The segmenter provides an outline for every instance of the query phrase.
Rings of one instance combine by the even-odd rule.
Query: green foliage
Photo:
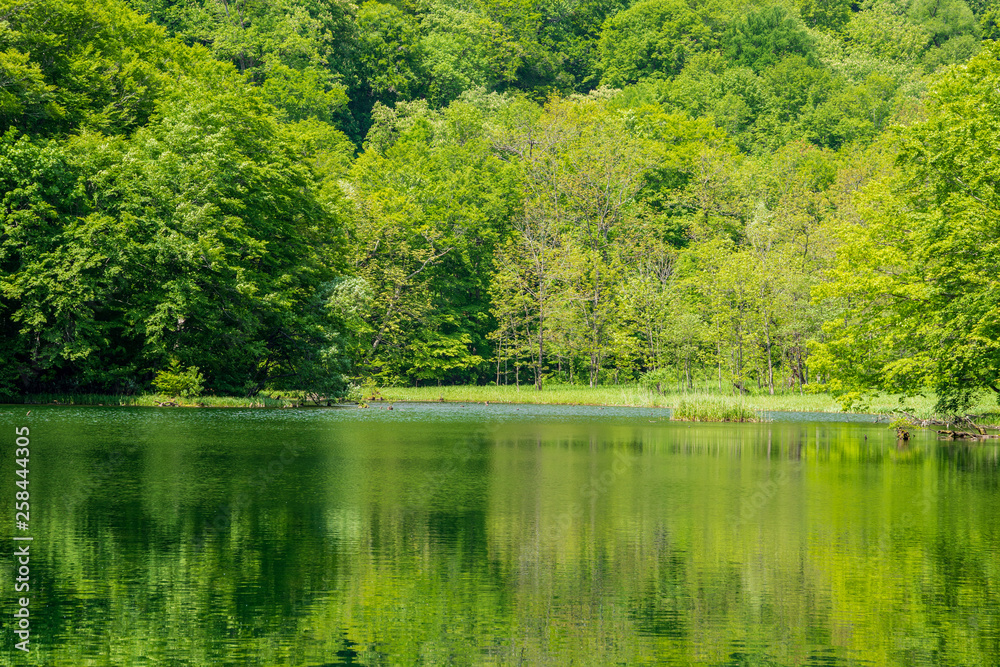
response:
[[[706,9],[695,11],[685,0],[643,0],[609,19],[605,24],[598,47],[603,74],[601,82],[614,88],[649,78],[668,78],[678,74],[692,54],[714,48],[718,40],[718,35],[712,24],[716,22]]]
[[[776,5],[749,12],[746,16],[730,25],[723,37],[723,51],[730,62],[752,68],[759,72],[767,69],[786,56],[797,55],[807,58],[810,64],[817,64],[812,40],[794,17],[781,7]]]
[[[968,5],[962,0],[915,0],[910,6],[908,11],[909,17],[926,30],[933,45],[941,48],[948,40],[965,35],[973,35],[977,29],[975,19]]]
[[[54,135],[83,127],[109,134],[129,131],[144,123],[153,112],[156,100],[171,76],[176,76],[179,65],[189,56],[164,39],[164,30],[147,22],[114,0],[48,0],[26,3],[5,0],[0,6],[0,128],[14,127],[34,135]]]
[[[898,431],[904,431],[915,427],[915,425],[910,418],[903,416],[899,416],[890,421],[888,425],[888,429],[895,429]]]
[[[380,109],[368,139],[368,151],[355,163],[353,199],[358,210],[350,233],[353,241],[352,269],[365,283],[372,300],[359,330],[365,342],[360,362],[385,383],[447,377],[458,378],[481,372],[490,320],[484,296],[488,290],[493,252],[505,232],[504,226],[514,204],[514,175],[510,167],[494,155],[484,133],[482,104],[489,104],[489,98],[456,102],[442,112],[432,111],[422,104],[399,105],[396,110]]]
[[[981,11],[977,12],[977,22],[980,34],[983,39],[995,41],[1000,38],[1000,7],[992,2],[984,2]]]
[[[349,92],[353,114],[361,121],[362,129],[366,133],[370,124],[365,117],[371,114],[377,103],[390,104],[418,97],[424,90],[423,49],[420,43],[420,31],[417,19],[392,5],[369,0],[360,6],[357,16],[357,54],[355,62],[357,79]]]
[[[1000,239],[994,222],[1000,197],[995,185],[1000,179],[995,160],[988,158],[1000,137],[997,118],[1000,50],[991,44],[965,67],[947,72],[936,87],[927,120],[902,132],[897,175],[883,179],[866,193],[863,220],[840,228],[843,246],[832,281],[821,293],[842,300],[843,315],[825,326],[826,339],[816,347],[817,366],[829,379],[831,388],[849,395],[871,389],[915,394],[932,387],[939,395],[937,410],[945,414],[960,414],[983,388],[997,391],[997,378],[1000,373],[1000,315],[995,267],[1000,259]]]
[[[444,5],[436,5],[423,17],[422,26],[425,35],[421,43],[425,54],[423,64],[425,71],[428,99],[433,104],[441,106],[457,98],[465,91],[478,88],[497,89],[516,80],[516,74],[521,62],[520,49],[504,27],[488,18],[474,12]]]
[[[798,5],[800,14],[808,26],[819,28],[834,32],[841,30],[851,17],[853,3],[849,0],[799,0]]]
[[[189,366],[186,370],[182,368],[178,359],[173,359],[168,367],[158,372],[155,376],[152,383],[157,392],[173,397],[182,397],[186,398],[199,396],[203,389],[204,378],[197,367]]]
[[[147,119],[128,134],[103,134],[143,120],[141,115],[130,116],[127,123],[106,108],[98,123],[89,98],[77,107],[78,132],[64,141],[33,139],[10,130],[2,141],[4,207],[0,259],[4,270],[0,283],[7,354],[21,390],[105,388],[134,392],[170,357],[205,370],[214,391],[253,393],[277,378],[294,378],[301,388],[342,385],[347,358],[336,353],[337,324],[319,306],[321,286],[332,278],[342,252],[335,209],[317,199],[316,178],[274,116],[274,110],[226,66],[194,61],[204,53],[169,43],[151,26],[138,34],[150,38],[142,47],[151,54],[175,48],[183,74],[153,90]],[[97,23],[82,51],[92,54],[119,44],[107,24]],[[108,5],[108,13],[142,25],[136,16],[116,5]],[[62,16],[46,25],[68,30],[74,25]],[[63,129],[72,115],[47,121],[53,130]],[[75,81],[62,78],[55,89],[72,92]]]
[[[172,35],[187,43],[205,45],[217,59],[232,64],[252,82],[261,86],[266,99],[292,120],[311,118],[330,121],[347,102],[344,80],[350,76],[350,45],[356,40],[352,5],[340,2],[321,3],[274,0],[264,3],[241,0],[222,2],[195,0],[168,2],[161,0],[132,0],[132,5],[166,27]]]
[[[657,391],[659,393],[670,390],[677,381],[677,374],[674,369],[663,368],[645,372],[639,379],[639,386],[645,389]]]
[[[923,28],[929,36],[929,48],[922,58],[926,71],[933,71],[938,67],[966,61],[979,50],[979,27],[971,10],[963,0],[919,0],[911,4],[908,17]]]
[[[930,36],[925,28],[909,20],[904,7],[892,0],[875,0],[853,16],[845,29],[846,36],[850,47],[879,59],[901,62],[911,62],[920,56],[929,43]]]
[[[627,131],[630,118],[599,94],[549,102],[541,115],[533,113],[508,118],[501,137],[505,150],[515,159],[523,178],[525,194],[523,211],[511,221],[515,231],[497,256],[498,281],[493,285],[494,316],[502,323],[494,338],[506,349],[496,356],[497,374],[503,358],[532,358],[535,387],[542,388],[547,341],[562,353],[586,359],[587,381],[592,386],[599,381],[605,358],[616,353],[613,333],[618,295],[628,263],[644,244],[646,228],[640,223],[641,203],[636,196],[641,188],[645,172],[653,165],[648,141]]]
[[[810,383],[810,338],[821,377],[846,398],[880,386],[910,393],[938,388],[943,407],[963,405],[983,382],[938,381],[940,361],[906,346],[955,350],[954,379],[975,376],[967,367],[992,367],[991,292],[970,271],[989,274],[988,197],[992,126],[965,122],[976,107],[950,112],[951,131],[908,130],[900,176],[857,194],[884,171],[888,127],[921,120],[928,81],[965,81],[955,68],[977,53],[997,11],[992,0],[921,0],[917,2],[806,0],[790,5],[642,0],[422,2],[131,0],[150,22],[117,0],[45,0],[0,6],[0,394],[141,391],[170,360],[205,370],[207,390],[235,394],[299,390],[314,396],[340,396],[350,375],[372,376],[382,383],[625,383],[658,371],[686,388],[709,380],[723,392],[805,391]],[[931,108],[932,119],[968,97],[987,110],[992,98],[968,82],[941,84],[954,101]],[[861,302],[876,316],[864,335],[820,330],[819,321],[858,317]],[[844,285],[852,270],[869,302]],[[886,344],[878,327],[906,332]],[[953,318],[948,323],[924,312],[927,304]],[[954,258],[947,281],[940,257]],[[988,260],[963,249],[977,243]],[[991,82],[992,69],[972,60]]]

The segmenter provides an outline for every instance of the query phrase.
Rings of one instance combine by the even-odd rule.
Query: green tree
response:
[[[28,389],[38,390],[46,383],[59,382],[63,361],[86,357],[90,349],[82,336],[77,335],[74,318],[87,315],[87,305],[98,305],[101,294],[95,298],[92,280],[79,276],[85,266],[66,260],[67,255],[79,252],[79,248],[60,247],[64,212],[81,213],[84,209],[76,184],[78,176],[70,163],[66,150],[54,140],[33,141],[12,129],[5,134],[0,147],[0,189],[4,193],[0,239],[0,292],[3,370],[0,374],[0,391],[14,396]],[[114,374],[130,371],[128,356],[109,349],[107,373]],[[102,258],[95,253],[83,258],[87,266],[100,265]],[[47,269],[38,278],[21,270],[28,266]],[[104,327],[115,326],[105,321]]]
[[[160,393],[175,397],[198,397],[202,391],[204,378],[196,367],[192,366],[185,370],[180,367],[179,361],[174,359],[168,367],[158,372],[153,380],[153,387]]]
[[[603,84],[617,88],[647,78],[669,78],[679,73],[688,59],[695,53],[713,48],[717,44],[719,20],[704,7],[695,11],[685,0],[644,0],[608,19],[604,26],[598,46]]]
[[[266,100],[294,121],[313,117],[328,122],[339,116],[347,102],[346,88],[353,79],[354,48],[357,41],[353,4],[346,2],[318,2],[314,0],[274,0],[264,3],[251,0],[132,0],[131,5],[168,29],[172,35],[188,44],[206,46],[218,60],[231,63],[252,82],[262,87]]]
[[[819,293],[842,304],[843,315],[825,325],[826,339],[816,346],[815,357],[830,386],[849,402],[859,400],[863,392],[882,391],[914,394],[933,389],[939,395],[938,411],[954,414],[965,409],[980,390],[997,391],[1000,368],[1000,292],[995,269],[1000,258],[1000,240],[995,223],[1000,199],[996,161],[991,158],[1000,135],[994,110],[1000,109],[999,49],[992,43],[964,68],[947,71],[935,87],[926,121],[901,132],[898,173],[869,188],[860,224],[843,224],[839,233],[843,243],[829,284]]]
[[[853,2],[846,0],[799,0],[798,4],[799,12],[806,24],[812,27],[820,28],[834,32],[839,31],[847,23],[851,16]]]
[[[971,35],[975,33],[977,28],[975,18],[969,6],[962,0],[917,0],[909,6],[909,17],[928,31],[931,43],[935,46],[940,47],[948,40],[965,35]]]
[[[120,3],[109,0],[45,0],[41,2],[23,3],[6,0],[0,3],[0,125],[5,129],[12,126],[33,135],[65,133],[83,127],[109,134],[133,130],[147,121],[165,85],[181,68],[190,66],[199,53],[178,49],[166,40],[162,29],[145,21]]]
[[[392,110],[377,107],[365,154],[358,159],[352,172],[353,199],[358,213],[351,234],[353,271],[368,282],[373,296],[365,327],[367,346],[361,359],[367,371],[389,382],[421,380],[476,381],[486,370],[490,321],[486,298],[494,249],[501,241],[514,199],[511,169],[494,155],[483,131],[484,113],[474,101],[459,101],[440,111],[429,110],[425,103],[400,104]]]
[[[40,172],[42,192],[59,193],[58,183],[75,180],[70,196],[51,202],[30,194],[7,208],[2,241],[5,270],[2,291],[20,343],[16,363],[25,389],[53,386],[122,390],[142,385],[169,357],[204,370],[207,387],[216,391],[253,393],[268,385],[294,377],[298,387],[333,393],[343,389],[343,356],[335,354],[337,331],[322,309],[323,285],[332,279],[341,252],[337,220],[315,197],[313,177],[281,137],[270,110],[236,78],[229,79],[230,91],[211,83],[184,79],[160,105],[154,121],[125,140],[86,132],[71,140],[62,153],[7,136],[10,160],[47,159],[51,169]],[[55,162],[45,155],[65,156]]]
[[[930,36],[926,28],[917,24],[909,19],[903,6],[891,0],[874,0],[853,16],[845,29],[848,46],[855,51],[878,59],[909,63],[915,62],[925,50],[930,40]]]
[[[421,19],[424,36],[421,42],[425,54],[424,63],[427,79],[427,95],[432,104],[442,106],[457,98],[465,91],[480,88],[488,90],[499,90],[516,80],[516,74],[521,64],[521,51],[514,40],[501,25],[475,12],[437,4]]]
[[[629,130],[627,115],[611,106],[602,95],[550,100],[542,112],[527,106],[510,115],[499,139],[501,149],[519,166],[524,197],[523,210],[512,222],[516,234],[498,264],[512,266],[503,273],[502,289],[494,288],[495,312],[501,315],[514,314],[508,303],[532,304],[520,329],[531,331],[535,387],[541,389],[550,351],[546,348],[557,332],[568,348],[561,351],[584,360],[589,384],[598,383],[611,338],[617,302],[616,294],[624,266],[621,251],[634,244],[631,237],[642,205],[637,196],[652,161],[646,142]]]
[[[723,36],[723,52],[731,62],[750,67],[759,72],[773,66],[783,57],[793,55],[805,56],[812,64],[816,63],[813,41],[796,19],[780,6],[771,6],[751,11],[746,16],[730,25]]]
[[[419,96],[425,89],[423,62],[424,55],[418,19],[393,5],[369,0],[359,8],[357,15],[358,42],[355,67],[357,75],[349,91],[351,111],[359,125],[361,139],[366,136],[371,126],[370,114],[377,103],[390,106],[399,101],[406,101]]]
[[[932,71],[938,67],[966,61],[978,51],[980,32],[976,19],[968,5],[962,0],[918,0],[909,7],[909,18],[922,26],[930,36],[930,47],[923,57],[924,68],[928,71]]]

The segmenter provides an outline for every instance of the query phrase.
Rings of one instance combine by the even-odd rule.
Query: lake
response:
[[[898,666],[1000,664],[1000,499],[998,445],[943,442],[926,430],[902,444],[885,424],[785,420],[762,424],[693,424],[667,421],[659,409],[398,403],[394,409],[203,410],[77,407],[2,406],[6,541],[0,578],[4,592],[3,655],[24,665],[553,665]],[[17,536],[30,535],[30,652],[15,651],[11,625],[17,564],[12,556]],[[30,528],[14,528],[15,427],[30,426]]]

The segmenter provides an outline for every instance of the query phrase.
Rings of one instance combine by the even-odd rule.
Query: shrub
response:
[[[180,367],[180,362],[174,359],[168,368],[159,372],[153,380],[153,385],[157,392],[174,397],[197,397],[202,393],[204,378],[197,367],[191,366],[184,370]]]
[[[672,390],[678,379],[677,372],[673,369],[665,368],[661,368],[644,373],[639,379],[639,387],[662,394]]]

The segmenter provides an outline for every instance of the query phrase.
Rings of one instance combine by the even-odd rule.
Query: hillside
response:
[[[957,0],[761,3],[583,0],[577,3],[248,1],[0,1],[0,193],[0,392],[10,397],[41,391],[129,393],[144,390],[165,369],[196,369],[214,394],[246,394],[292,388],[334,396],[362,377],[381,384],[715,383],[722,392],[824,387],[850,405],[879,390],[911,395],[933,389],[942,411],[961,411],[984,392],[996,393],[1000,366],[1000,232],[997,228],[998,4]]]

